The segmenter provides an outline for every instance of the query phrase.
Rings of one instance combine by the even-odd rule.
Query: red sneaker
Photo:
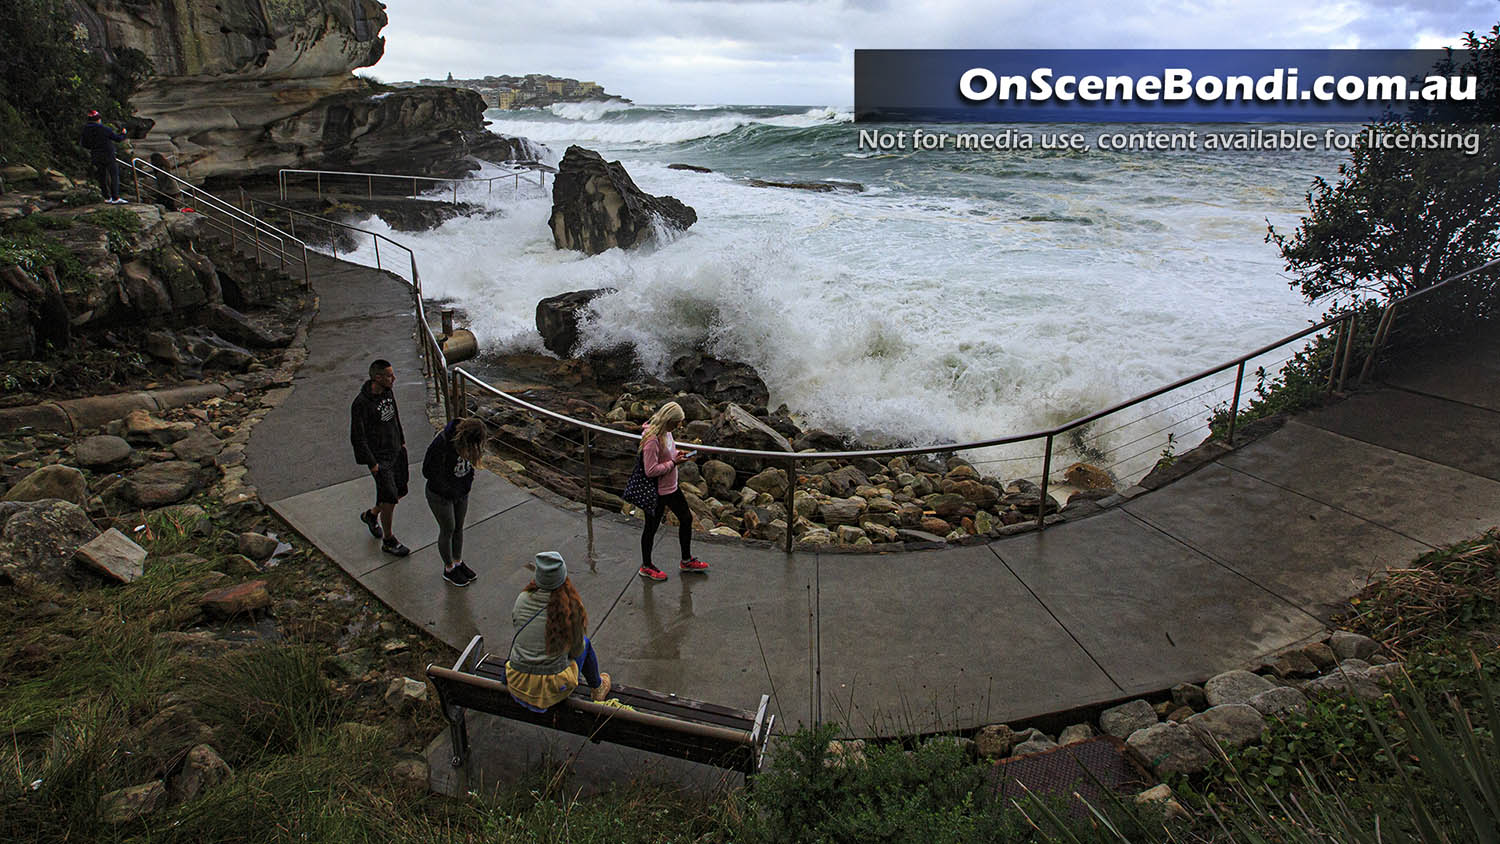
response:
[[[681,570],[685,572],[705,572],[710,568],[709,564],[702,561],[695,557],[680,563]]]
[[[639,568],[638,573],[641,577],[658,582],[667,580],[667,574],[659,569],[643,566]]]

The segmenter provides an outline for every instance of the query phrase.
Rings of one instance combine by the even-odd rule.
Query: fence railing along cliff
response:
[[[1039,430],[971,441],[896,448],[791,452],[744,449],[693,442],[690,447],[702,453],[786,470],[784,550],[790,552],[795,544],[797,468],[824,461],[908,458],[954,454],[1030,444],[1040,447],[1040,454],[974,460],[974,465],[1039,461],[1035,525],[1039,530],[1047,525],[1053,467],[1064,447],[1078,453],[1115,453],[1149,443],[1146,447],[1104,468],[1114,468],[1158,449],[1164,432],[1169,451],[1174,430],[1187,420],[1177,420],[1143,434],[1127,431],[1133,438],[1106,450],[1096,444],[1132,426],[1157,424],[1146,420],[1224,391],[1233,391],[1224,411],[1226,442],[1233,446],[1247,375],[1262,379],[1267,368],[1284,362],[1286,358],[1249,370],[1250,363],[1313,336],[1327,333],[1334,339],[1323,388],[1328,393],[1343,391],[1352,375],[1360,384],[1372,376],[1382,350],[1390,341],[1397,316],[1424,298],[1440,295],[1500,267],[1499,257],[1425,288],[1390,301],[1379,310],[1372,342],[1362,361],[1355,361],[1360,316],[1353,311],[1320,321],[1218,365],[1197,372],[1115,404]],[[379,248],[381,242],[406,254],[400,265],[409,274],[391,273],[411,286],[418,340],[423,350],[425,375],[448,420],[470,414],[469,395],[495,401],[541,423],[555,425],[580,439],[556,435],[577,448],[578,457],[561,456],[577,466],[591,549],[596,489],[609,491],[596,482],[596,465],[626,449],[633,456],[640,434],[560,413],[494,387],[481,376],[461,366],[450,365],[427,316],[416,254],[409,248],[380,233],[242,196],[243,209],[214,198],[212,207],[232,209],[237,219],[254,220],[258,230],[292,237],[255,217],[255,211],[287,213],[290,226],[299,218],[307,218],[372,238],[375,268],[386,270]],[[1233,378],[1100,432],[1089,427],[1188,387],[1195,389],[1233,370]],[[1210,426],[1207,421],[1180,436],[1187,436]],[[530,455],[545,463],[546,456]],[[195,196],[209,196],[194,188]]]

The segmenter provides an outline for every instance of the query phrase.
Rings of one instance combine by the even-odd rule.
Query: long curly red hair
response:
[[[568,577],[560,587],[552,591],[546,610],[545,642],[548,654],[567,653],[578,634],[587,629],[588,616],[579,594]],[[534,580],[526,586],[525,591],[535,591],[540,588]]]

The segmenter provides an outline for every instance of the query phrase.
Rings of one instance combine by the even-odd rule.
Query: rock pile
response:
[[[1237,669],[1216,675],[1200,686],[1183,682],[1170,690],[1170,697],[1155,703],[1140,698],[1101,711],[1097,724],[1084,722],[1066,727],[1055,739],[1033,728],[1019,733],[1004,723],[981,728],[974,736],[975,751],[982,757],[996,760],[1048,750],[1100,734],[1122,739],[1159,776],[1200,773],[1219,758],[1220,751],[1259,742],[1271,719],[1286,719],[1307,708],[1311,700],[1342,694],[1374,700],[1402,676],[1402,666],[1383,654],[1374,639],[1344,631],[1335,631],[1326,639],[1290,649],[1274,657],[1255,672]]]
[[[69,205],[67,192],[35,194],[14,192],[0,195],[0,220],[22,218],[37,240],[71,252],[77,265],[11,264],[0,268],[0,358],[29,358],[48,348],[65,349],[77,333],[158,327],[134,348],[194,376],[209,368],[243,373],[256,363],[256,350],[281,349],[292,340],[272,316],[250,316],[238,309],[270,307],[297,290],[298,282],[277,269],[259,267],[253,260],[211,243],[200,215],[164,211],[156,205],[133,203],[125,206]],[[193,326],[172,331],[168,326]]]
[[[859,549],[984,540],[1032,529],[1042,508],[1046,517],[1083,515],[1120,499],[1106,473],[1082,463],[1068,468],[1066,476],[1087,476],[1093,488],[1078,491],[1064,508],[1050,494],[1044,504],[1037,484],[1027,479],[1006,480],[985,475],[963,458],[952,455],[898,457],[891,459],[797,459],[794,479],[787,476],[787,460],[704,453],[680,468],[679,480],[698,529],[717,536],[784,543],[788,529],[798,545]],[[789,454],[835,451],[870,447],[822,430],[801,428],[784,405],[768,411],[766,386],[750,366],[694,353],[677,359],[666,378],[624,382],[606,405],[567,396],[557,410],[586,421],[634,434],[659,405],[671,399],[683,406],[686,420],[677,441]],[[575,432],[505,403],[476,406],[476,414],[490,422],[494,445],[504,458],[495,467],[515,482],[542,486],[578,501],[583,499],[584,448]],[[633,440],[595,436],[590,452],[594,504],[627,515],[634,510],[617,496],[637,459]]]

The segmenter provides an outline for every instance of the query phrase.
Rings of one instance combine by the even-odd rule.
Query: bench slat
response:
[[[645,712],[634,712],[571,698],[543,713],[536,713],[516,703],[503,683],[489,678],[429,665],[428,675],[438,687],[445,704],[492,713],[504,717],[585,736],[594,741],[605,741],[694,761],[742,771],[753,771],[759,760],[759,751],[749,730],[738,730],[716,725],[690,722]]]
[[[612,686],[611,696],[620,698],[624,702],[639,709],[685,720],[702,722],[747,731],[753,730],[757,717],[756,713],[720,705],[706,703],[615,682]],[[505,683],[504,661],[486,654],[473,673],[500,682]],[[572,696],[586,701],[591,700],[590,690],[581,686]]]

